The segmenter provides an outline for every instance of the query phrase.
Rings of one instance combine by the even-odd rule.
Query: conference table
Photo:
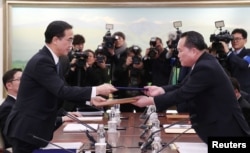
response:
[[[118,130],[117,133],[106,133],[106,139],[109,144],[113,147],[112,150],[113,153],[134,153],[141,152],[139,145],[139,142],[143,143],[146,140],[140,139],[140,136],[143,131],[140,126],[145,120],[140,118],[141,113],[121,113],[121,122],[120,127],[125,127],[125,130]],[[87,137],[85,132],[64,132],[63,129],[70,122],[66,122],[61,126],[54,132],[54,136],[52,142],[82,142],[83,144],[82,150],[88,150],[91,145],[90,141]],[[175,142],[202,142],[200,138],[194,133],[185,133],[179,137]],[[158,113],[158,117],[161,125],[175,123],[179,118],[171,119],[167,117],[171,115],[166,115],[166,113]],[[176,133],[166,133],[162,129],[161,134],[162,143],[166,144],[172,140],[180,134]],[[104,114],[102,120],[96,121],[84,121],[84,123],[94,123],[107,125],[108,119],[108,115]],[[163,152],[173,153],[177,153],[179,151],[172,149],[170,147],[166,147]],[[92,132],[90,133],[95,139],[98,133]],[[149,135],[145,135],[146,138]],[[150,152],[150,150],[147,151]]]

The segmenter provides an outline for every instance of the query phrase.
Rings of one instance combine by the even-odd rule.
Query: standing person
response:
[[[155,86],[148,86],[144,88],[148,88],[144,93],[150,97],[140,96],[134,104],[141,107],[154,104],[159,111],[182,102],[188,102],[190,118],[193,127],[200,138],[207,143],[210,136],[250,136],[250,130],[238,104],[232,85],[226,73],[218,62],[216,58],[206,52],[207,44],[206,46],[203,36],[199,33],[194,31],[190,31],[182,34],[178,44],[178,56],[182,66],[191,67],[191,70],[187,77],[179,84],[159,87]]]
[[[250,56],[250,50],[245,48],[245,44],[247,43],[247,32],[243,29],[239,29],[237,28],[232,31],[233,40],[231,42],[233,50],[234,51],[230,51],[226,45],[224,43],[224,50],[227,54],[227,62],[229,66],[229,72],[230,72],[232,77],[236,78],[239,82],[242,90],[250,94],[250,70],[249,65],[250,65],[249,61],[245,60],[244,58],[248,56]]]
[[[33,137],[36,136],[49,141],[53,138],[53,132],[57,115],[57,107],[61,99],[71,100],[80,103],[84,102],[91,99],[92,103],[99,101],[106,101],[105,99],[97,95],[108,95],[116,90],[112,85],[106,84],[94,87],[75,87],[65,86],[62,74],[58,65],[59,57],[67,55],[72,46],[73,34],[72,26],[64,21],[52,21],[47,27],[45,33],[45,46],[28,61],[22,76],[16,102],[12,110],[7,119],[6,124],[4,129],[4,133],[11,142],[14,153],[30,153],[34,150],[47,145],[47,143]]]
[[[171,71],[172,71],[171,60],[172,54],[170,57],[166,58],[168,53],[168,50],[167,49],[163,47],[163,43],[161,38],[157,37],[153,37],[150,41],[150,48],[147,48],[145,55],[145,56],[143,59],[144,68],[147,80],[147,82],[151,82],[152,85],[162,86],[163,85],[168,85],[169,83]]]
[[[2,77],[3,84],[7,92],[7,96],[3,102],[0,106],[0,123],[1,133],[3,134],[3,129],[5,125],[6,120],[16,100],[17,95],[20,82],[20,81],[22,74],[22,69],[17,68],[13,68],[4,73],[3,78]],[[4,135],[3,135],[4,145],[5,149],[11,147],[11,145],[7,140]]]

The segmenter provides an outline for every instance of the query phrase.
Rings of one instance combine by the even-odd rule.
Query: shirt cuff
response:
[[[96,87],[92,87],[91,98],[94,97],[96,97]]]

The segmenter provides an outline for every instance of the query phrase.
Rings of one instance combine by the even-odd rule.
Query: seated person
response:
[[[230,78],[234,89],[234,91],[240,106],[242,110],[244,116],[249,126],[250,126],[250,105],[249,101],[246,100],[241,94],[240,86],[238,81],[236,81],[238,80],[234,78]]]

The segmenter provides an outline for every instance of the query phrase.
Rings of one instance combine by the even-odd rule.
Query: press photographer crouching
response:
[[[126,51],[126,56],[119,59],[121,60],[120,65],[116,65],[114,73],[115,77],[119,80],[114,84],[113,85],[117,87],[131,87],[130,89],[126,90],[118,90],[118,91],[114,93],[114,96],[118,98],[125,98],[137,96],[143,94],[143,91],[138,90],[134,90],[131,88],[143,88],[146,84],[144,75],[143,62],[142,63],[141,49],[139,46],[135,45],[129,47]],[[135,112],[133,111],[139,112],[143,112],[145,108],[141,108],[133,105],[131,104],[124,104],[120,106],[121,113],[122,112]]]
[[[167,59],[166,56],[167,52],[168,54],[168,50],[167,49],[163,47],[163,44],[161,38],[157,37],[152,37],[149,43],[150,47],[146,49],[146,51],[145,55],[143,59],[144,68],[145,72],[145,76],[147,80],[147,82],[153,85],[166,85],[169,83],[169,79],[172,68],[170,63],[170,59]]]

